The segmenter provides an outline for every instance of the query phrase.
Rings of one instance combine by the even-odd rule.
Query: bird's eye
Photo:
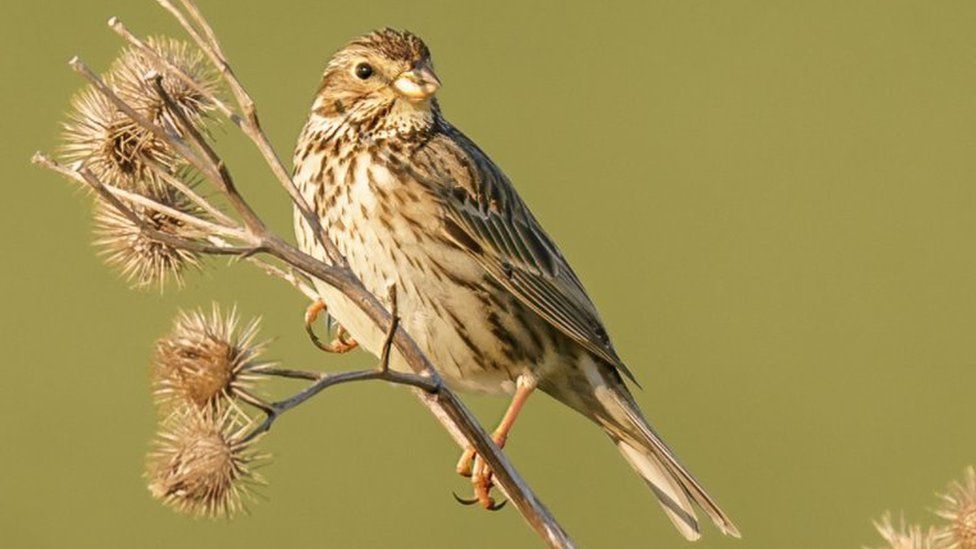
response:
[[[359,63],[355,68],[355,73],[357,77],[363,80],[370,78],[373,74],[373,68],[367,63]]]

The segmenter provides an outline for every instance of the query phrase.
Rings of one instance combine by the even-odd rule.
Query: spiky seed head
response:
[[[941,496],[943,504],[935,513],[948,522],[944,531],[940,538],[944,543],[945,549],[976,549],[976,469],[970,467],[965,470],[963,481],[954,481]]]
[[[215,108],[207,96],[219,94],[220,77],[200,50],[183,41],[167,37],[154,37],[147,40],[147,46],[194,81],[199,90],[171,72],[167,66],[140,49],[133,47],[125,49],[110,70],[111,81],[119,96],[147,118],[174,130],[178,130],[179,126],[146,76],[152,73],[161,74],[163,88],[189,121],[198,123]]]
[[[200,310],[179,313],[170,334],[157,341],[152,366],[152,374],[155,399],[164,409],[185,404],[202,410],[221,411],[231,400],[242,397],[249,398],[249,392],[258,378],[260,369],[271,364],[260,360],[268,342],[256,342],[260,320],[254,319],[242,325],[236,308],[224,315],[215,303],[209,315]]]
[[[932,527],[924,531],[920,525],[906,525],[903,516],[896,524],[892,519],[890,513],[886,513],[880,520],[874,523],[875,527],[881,536],[888,544],[881,549],[943,549],[939,541],[939,537],[942,532],[937,528]]]
[[[93,216],[94,221],[95,245],[108,264],[119,269],[124,277],[136,288],[144,289],[155,286],[164,289],[166,282],[171,279],[180,287],[183,282],[183,274],[187,268],[200,266],[200,255],[194,251],[160,241],[149,234],[131,219],[108,202],[97,199]],[[205,242],[205,235],[202,231],[180,219],[145,206],[130,204],[131,208],[138,218],[157,231],[199,243]],[[206,216],[186,196],[169,186],[145,190],[143,194],[159,203],[189,215],[201,218]]]
[[[173,170],[182,162],[173,151],[149,130],[141,127],[95,88],[89,86],[73,98],[67,120],[63,126],[61,151],[63,160],[69,163],[79,163],[88,168],[100,182],[131,190],[139,190],[159,186],[158,178],[149,164],[150,160],[159,163],[164,169]]]
[[[252,441],[245,440],[251,423],[237,408],[230,408],[219,414],[206,413],[193,407],[184,407],[176,410],[164,420],[147,462],[148,488],[153,497],[183,513],[209,517],[229,517],[246,509],[244,500],[252,498],[254,486],[264,484],[264,480],[253,470],[268,458],[256,452]]]

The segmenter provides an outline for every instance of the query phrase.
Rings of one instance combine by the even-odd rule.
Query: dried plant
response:
[[[938,541],[940,531],[934,527],[924,530],[918,525],[907,525],[902,517],[896,525],[893,521],[890,514],[885,514],[880,521],[876,522],[875,526],[880,535],[888,543],[884,548],[897,549],[938,549],[942,547]]]
[[[207,233],[184,221],[185,216],[202,217],[204,213],[184,195],[170,187],[144,189],[145,197],[183,215],[176,216],[148,205],[133,205],[130,209],[140,222],[132,219],[112,204],[96,198],[93,215],[95,239],[95,245],[108,264],[117,267],[125,278],[136,288],[158,287],[161,291],[169,279],[181,286],[183,282],[183,273],[189,268],[199,268],[201,259],[199,252],[148,237],[139,224],[149,225],[157,231],[202,244]]]
[[[970,466],[965,471],[963,481],[951,483],[944,494],[940,494],[944,504],[936,511],[936,515],[948,521],[940,538],[946,549],[976,549],[976,468]]]
[[[942,505],[934,513],[945,522],[925,529],[919,525],[906,526],[903,518],[896,526],[888,513],[875,525],[878,531],[892,549],[976,549],[976,470],[971,466],[964,471],[964,480],[950,483],[945,493],[940,494]]]
[[[163,422],[147,462],[148,487],[153,497],[182,512],[209,517],[228,517],[245,509],[245,500],[251,496],[254,487],[265,482],[254,469],[268,458],[254,450],[254,439],[248,440],[249,419],[233,407],[219,414],[207,413],[189,405],[175,409]]]
[[[155,181],[156,177],[148,162],[153,162],[172,170],[179,161],[166,144],[149,130],[136,123],[119,110],[109,99],[92,87],[87,87],[73,98],[67,120],[64,124],[62,158],[67,163],[82,163],[100,181],[127,189],[143,189]]]
[[[409,386],[463,449],[473,447],[493,473],[494,480],[544,542],[553,547],[574,547],[570,538],[455,394],[445,386],[429,361],[398,323],[395,286],[389,289],[390,310],[355,277],[298,190],[259,122],[256,106],[233,71],[214,32],[192,0],[156,0],[185,29],[193,45],[169,38],[139,39],[114,17],[108,24],[127,44],[106,75],[99,76],[77,57],[69,63],[89,84],[74,100],[65,128],[60,160],[37,152],[33,161],[78,183],[94,193],[96,246],[136,287],[163,286],[168,279],[180,284],[186,271],[202,265],[204,256],[222,256],[248,263],[287,283],[315,302],[318,298],[311,281],[321,281],[348,296],[386,335],[379,364],[373,369],[336,373],[284,368],[259,361],[265,344],[256,342],[257,322],[241,324],[235,312],[184,313],[176,319],[172,332],[158,342],[153,362],[153,388],[164,417],[147,470],[151,494],[178,509],[205,516],[228,516],[242,509],[252,486],[260,480],[252,470],[263,457],[253,446],[281,415],[332,386],[355,381],[381,380]],[[227,163],[214,151],[208,126],[219,115],[249,138],[330,259],[324,262],[307,255],[270,229],[238,190]],[[267,401],[251,389],[265,375],[308,382],[302,390],[282,400]],[[413,371],[406,374],[388,369],[390,350],[395,349]],[[263,420],[252,419],[249,410],[264,415]],[[221,99],[224,87],[233,104]],[[196,189],[209,185],[209,197]]]
[[[215,303],[209,316],[202,311],[182,312],[177,316],[171,333],[157,341],[152,368],[154,395],[158,404],[165,410],[175,407],[187,406],[206,411],[223,411],[234,398],[250,402],[260,401],[250,393],[261,376],[261,370],[269,367],[273,364],[259,359],[268,343],[256,341],[260,320],[255,319],[242,326],[236,308],[224,315]]]
[[[145,43],[152,53],[148,53],[137,47],[126,48],[110,69],[111,83],[120,97],[148,119],[165,127],[179,128],[176,118],[159,95],[154,92],[151,84],[146,81],[145,75],[154,72],[164,75],[162,85],[171,100],[187,119],[199,124],[202,118],[213,112],[215,105],[209,98],[220,92],[220,76],[204,57],[203,53],[186,42],[166,37],[150,37]],[[195,85],[175,77],[174,72],[167,69],[171,65],[189,77]]]

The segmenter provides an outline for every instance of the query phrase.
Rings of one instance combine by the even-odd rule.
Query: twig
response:
[[[200,133],[194,124],[189,121],[182,109],[177,106],[162,85],[162,77],[157,74],[146,76],[155,91],[162,99],[167,108],[172,112],[178,123],[189,137],[194,147],[202,153],[209,169],[218,176],[221,189],[226,195],[231,204],[243,219],[245,226],[253,233],[260,233],[265,231],[265,224],[238,191],[226,166],[213,149]]]
[[[328,374],[316,374],[306,371],[268,367],[257,371],[263,374],[291,378],[315,380],[313,384],[291,397],[271,404],[251,402],[266,413],[266,419],[244,438],[246,442],[268,431],[280,415],[306,401],[331,386],[355,381],[380,380],[411,386],[432,394],[443,390],[442,382],[435,376],[401,373],[389,369],[389,350],[399,325],[396,307],[396,295],[395,286],[391,286],[390,292],[392,303],[390,325],[386,333],[380,362],[376,368],[369,370]]]
[[[143,159],[150,168],[168,184],[172,186],[189,198],[196,204],[207,212],[226,227],[239,229],[240,227],[236,221],[225,214],[219,209],[192,189],[187,183],[174,175],[158,161],[150,157],[147,157]]]
[[[254,370],[258,373],[265,375],[294,379],[302,379],[314,381],[318,381],[322,378],[322,374],[318,372],[314,372],[303,370],[291,369],[269,366]]]
[[[317,215],[313,212],[293,181],[260,124],[255,103],[233,71],[223,53],[212,29],[193,2],[185,1],[181,2],[197,23],[204,29],[207,39],[203,37],[194,25],[168,0],[156,0],[162,7],[171,13],[220,72],[235,98],[244,116],[244,123],[239,125],[240,129],[256,146],[274,175],[286,191],[332,262],[339,265],[345,265],[345,259],[326,234]]]
[[[167,58],[161,55],[147,44],[131,33],[117,17],[111,17],[107,25],[128,42],[148,56],[157,64],[165,68],[167,73],[174,75],[216,107],[221,113],[237,126],[243,125],[243,120],[223,101],[204,87]]]
[[[293,396],[266,406],[259,406],[266,414],[266,419],[247,435],[244,440],[251,440],[269,430],[280,415],[310,399],[329,387],[340,384],[358,381],[379,380],[414,386],[428,392],[437,391],[439,386],[426,377],[413,374],[404,374],[390,371],[386,372],[374,369],[330,374],[324,374],[311,385],[302,391]],[[299,377],[286,375],[285,377]]]
[[[111,193],[125,200],[151,209],[188,224],[193,225],[202,230],[216,234],[221,234],[228,237],[246,241],[249,239],[249,235],[241,230],[208,221],[165,205],[151,198],[110,185],[104,184],[101,185]]]
[[[247,257],[248,261],[271,276],[277,277],[289,283],[309,299],[312,301],[319,299],[319,295],[314,289],[308,281],[301,279],[299,274],[293,269],[289,268],[288,270],[282,269],[258,257]]]
[[[390,317],[391,315],[390,325],[388,329],[381,348],[380,361],[380,368],[383,372],[389,370],[390,353],[393,342],[393,338],[399,326],[398,303],[398,296],[395,284],[391,284],[388,292],[390,303]]]
[[[110,191],[88,171],[82,168],[76,169],[66,167],[41,152],[36,152],[32,158],[32,162],[74,180],[89,186],[94,190],[115,209],[125,216],[145,234],[150,238],[168,245],[182,248],[192,251],[217,255],[245,256],[257,253],[262,250],[261,246],[248,246],[244,247],[207,245],[200,242],[182,238],[178,236],[158,230],[147,223]]]

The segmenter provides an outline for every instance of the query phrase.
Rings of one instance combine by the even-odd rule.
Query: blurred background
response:
[[[270,136],[288,158],[328,56],[351,37],[383,25],[413,29],[430,45],[444,86],[440,98],[445,113],[501,164],[585,281],[621,352],[645,387],[636,398],[682,458],[739,523],[744,540],[725,540],[707,525],[700,548],[858,547],[876,542],[871,522],[887,509],[921,519],[935,503],[932,494],[976,459],[972,425],[976,362],[976,64],[976,5],[970,2],[745,2],[523,3],[256,1],[201,1],[240,76],[256,97]],[[264,472],[270,483],[249,516],[214,522],[181,517],[151,499],[140,475],[156,421],[147,388],[150,348],[179,308],[236,303],[245,316],[264,316],[264,335],[277,337],[270,354],[291,366],[341,370],[371,364],[366,355],[332,357],[313,350],[300,326],[305,303],[295,291],[244,266],[214,265],[179,292],[135,293],[92,253],[87,198],[71,184],[28,164],[34,149],[55,150],[66,103],[82,83],[65,64],[74,53],[103,70],[121,46],[104,22],[116,14],[139,34],[181,33],[152,1],[82,0],[54,3],[3,2],[0,11],[2,143],[2,345],[6,357],[0,388],[0,544],[9,547],[535,547],[539,542],[511,508],[493,515],[457,505],[450,494],[468,487],[453,471],[458,451],[429,415],[404,389],[375,383],[338,387],[282,418],[262,444],[276,459]],[[506,450],[521,471],[583,547],[684,547],[652,497],[597,428],[541,395],[531,401]],[[290,235],[290,205],[249,146],[227,127],[217,136],[245,193],[276,226]],[[486,423],[494,424],[506,402],[474,396],[468,400]]]

